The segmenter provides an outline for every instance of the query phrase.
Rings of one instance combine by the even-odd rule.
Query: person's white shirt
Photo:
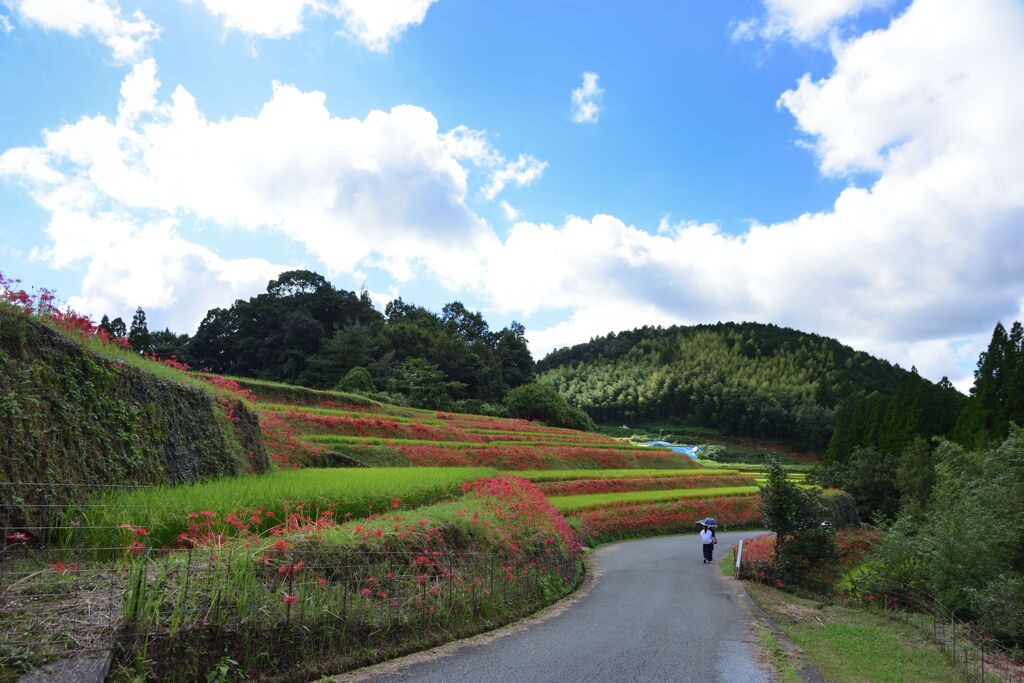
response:
[[[712,543],[713,539],[713,532],[709,529],[705,529],[700,532],[700,537],[703,543],[706,544]]]

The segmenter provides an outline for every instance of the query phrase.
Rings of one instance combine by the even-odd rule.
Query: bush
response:
[[[511,417],[542,421],[551,426],[569,428],[587,431],[593,431],[597,428],[590,417],[582,410],[569,404],[555,389],[547,385],[532,383],[515,388],[508,392],[505,402],[508,413]]]
[[[362,367],[354,367],[337,383],[336,389],[342,391],[347,391],[368,393],[374,391],[375,387],[374,382],[368,370]]]
[[[974,611],[979,614],[979,622],[983,629],[1004,641],[1019,642],[1024,641],[1024,574],[1017,572],[1010,572],[999,576],[982,590],[976,593],[973,602]]]
[[[1024,509],[1019,502],[1024,499],[1024,429],[1012,425],[1009,437],[997,448],[970,452],[955,444],[942,441],[935,450],[935,484],[924,515],[902,514],[869,560],[870,571],[864,579],[886,584],[924,589],[964,619],[975,619],[991,634],[1021,644],[1024,638],[1021,598],[1024,587]]]
[[[860,521],[855,498],[846,491],[835,489],[823,491],[820,498],[828,509],[832,523],[836,528],[851,527],[859,525]]]

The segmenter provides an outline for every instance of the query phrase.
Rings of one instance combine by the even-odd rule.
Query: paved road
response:
[[[452,654],[369,678],[375,683],[423,682],[505,683],[516,680],[533,683],[614,682],[659,682],[663,681],[753,683],[772,680],[756,663],[749,615],[735,588],[722,578],[717,564],[703,565],[699,541],[695,534],[638,540],[603,547],[595,553],[597,580],[590,592],[564,612],[541,623],[482,645],[466,645]],[[720,533],[717,551],[724,552],[748,532]]]

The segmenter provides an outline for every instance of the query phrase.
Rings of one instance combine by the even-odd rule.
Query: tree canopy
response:
[[[704,426],[715,427],[728,434],[791,439],[806,448],[824,450],[831,435],[835,408],[844,401],[876,392],[883,397],[895,394],[906,370],[841,344],[834,339],[771,325],[752,323],[720,323],[712,325],[645,327],[593,339],[588,343],[556,350],[538,363],[539,380],[558,389],[570,402],[583,408],[598,422],[631,421],[676,418]]]
[[[351,292],[336,288],[320,274],[305,270],[286,271],[269,283],[265,293],[208,312],[192,338],[167,331],[147,335],[146,348],[163,358],[173,354],[195,367],[218,373],[287,382],[319,388],[359,388],[363,391],[389,391],[396,397],[424,407],[444,407],[457,400],[501,402],[508,390],[533,380],[534,362],[528,347],[523,326],[517,323],[493,332],[480,312],[471,310],[457,300],[444,306],[440,315],[397,298],[386,305],[383,314],[375,308],[367,292]]]

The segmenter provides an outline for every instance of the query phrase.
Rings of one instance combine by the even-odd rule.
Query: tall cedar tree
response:
[[[139,307],[134,314],[128,336],[128,342],[131,349],[137,353],[144,354],[151,352],[151,339],[147,324],[146,315],[143,309]]]

